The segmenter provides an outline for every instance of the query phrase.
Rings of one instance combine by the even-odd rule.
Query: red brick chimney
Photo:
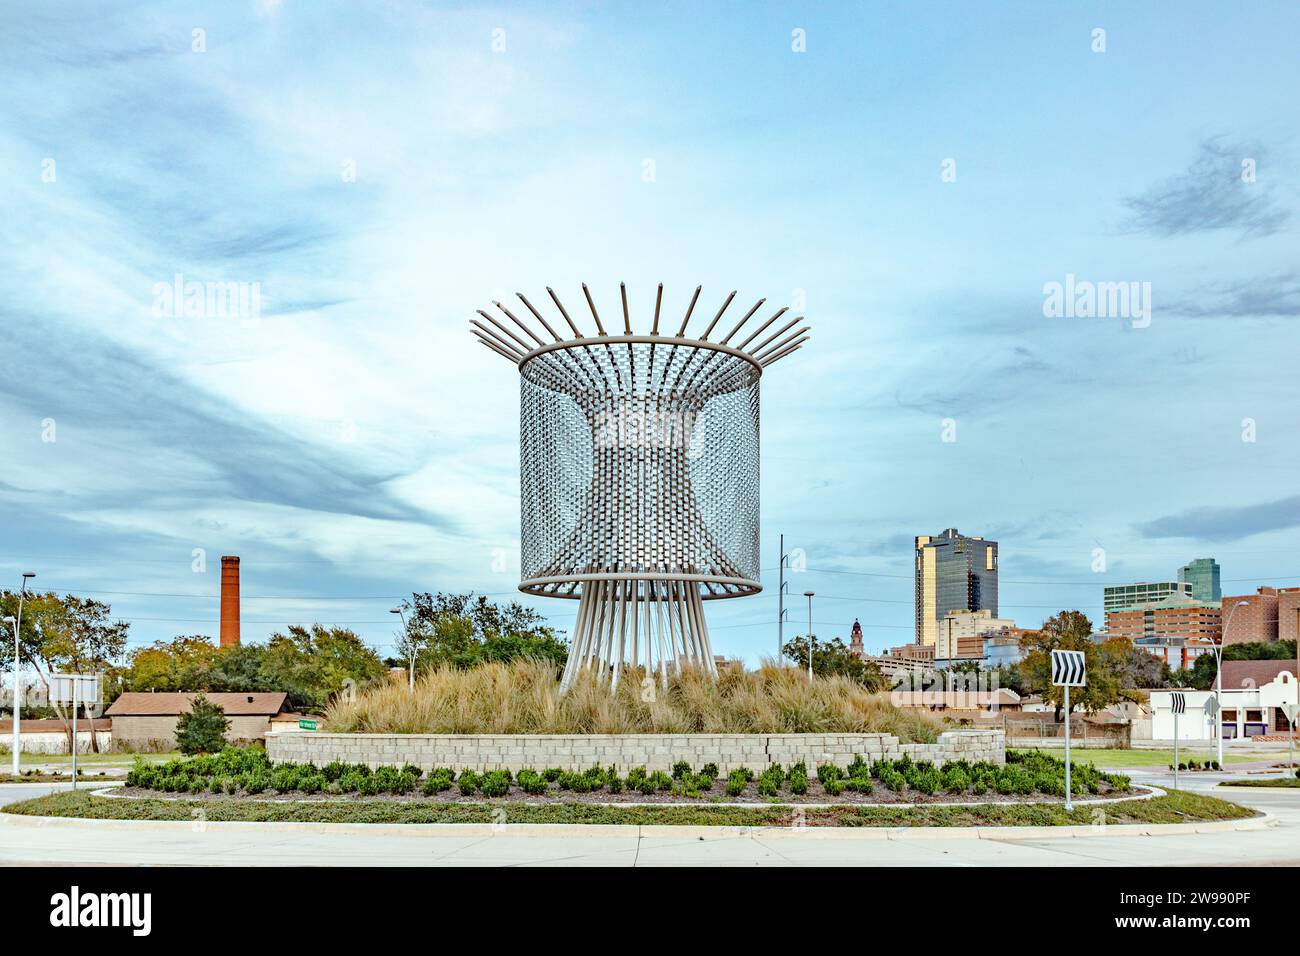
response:
[[[240,560],[238,556],[221,556],[220,615],[220,636],[219,643],[221,647],[236,646],[240,644],[240,598],[239,565]]]

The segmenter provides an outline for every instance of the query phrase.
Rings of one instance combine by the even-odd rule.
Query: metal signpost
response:
[[[1294,762],[1293,758],[1295,727],[1297,716],[1300,716],[1300,705],[1288,703],[1283,703],[1281,708],[1289,723],[1290,729],[1290,733],[1288,743],[1288,764],[1289,770],[1294,770]]]
[[[1174,718],[1174,788],[1179,790],[1179,716],[1186,712],[1186,697],[1184,693],[1174,692],[1172,696],[1172,711]]]
[[[1211,697],[1205,702],[1204,709],[1211,722],[1214,730],[1217,731],[1221,742],[1222,738],[1222,730],[1221,725],[1218,719],[1219,707],[1219,700],[1215,697]],[[1219,770],[1223,770],[1223,765],[1222,760],[1215,761]]]
[[[1083,651],[1051,650],[1052,684],[1064,687],[1065,733],[1065,808],[1069,811],[1073,809],[1072,800],[1070,742],[1070,688],[1074,686],[1081,687],[1086,685],[1086,666],[1085,655]]]
[[[80,704],[96,703],[100,702],[100,675],[51,674],[50,679],[50,695],[51,703],[70,703],[72,710],[72,727],[71,758],[72,785],[75,790],[77,786],[77,759],[79,739],[78,732],[78,709]],[[95,732],[92,716],[91,729],[92,740]]]

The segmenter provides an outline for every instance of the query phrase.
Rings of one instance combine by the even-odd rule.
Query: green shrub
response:
[[[700,771],[700,776],[706,776],[712,780],[716,780],[719,775],[719,769],[716,763],[709,762],[705,764]]]
[[[480,780],[480,789],[485,797],[499,797],[504,796],[509,792],[511,781],[510,774],[503,770],[493,770],[483,775]]]
[[[944,790],[951,794],[964,794],[971,785],[970,775],[962,768],[958,766],[944,767],[942,784]]]
[[[809,783],[809,777],[807,768],[805,763],[801,762],[794,765],[790,768],[789,775],[790,789],[793,794],[799,796],[807,794]]]
[[[773,764],[767,768],[759,775],[757,787],[757,791],[760,796],[775,797],[778,793],[779,788],[785,779],[785,772],[779,764]]]
[[[619,775],[615,766],[611,764],[607,769],[605,775],[606,784],[611,794],[619,794],[624,788],[624,781]]]
[[[189,711],[180,715],[176,723],[176,734],[177,748],[184,754],[213,753],[221,750],[226,744],[225,737],[231,722],[225,717],[223,708],[207,699],[201,692],[192,699]]]
[[[692,771],[689,763],[685,761],[679,761],[673,764],[672,771],[672,777],[675,779],[681,779]]]
[[[431,795],[444,792],[452,787],[455,775],[454,771],[448,768],[435,768],[428,775],[421,789],[424,794]]]
[[[549,784],[557,781],[564,771],[559,768],[551,767],[542,771],[542,775]]]
[[[368,772],[363,774],[357,768],[348,768],[338,780],[339,785],[341,790],[346,793],[353,793],[360,792],[362,786],[365,781],[369,779]]]
[[[480,779],[478,774],[471,770],[466,770],[461,772],[457,780],[457,783],[461,793],[467,796],[474,794],[479,789],[480,783]]]
[[[401,773],[413,776],[417,781],[423,776],[423,772],[421,768],[408,762],[401,767]]]
[[[826,793],[831,796],[839,796],[846,788],[848,784],[845,780],[838,778],[829,779],[823,783],[823,787]]]
[[[839,767],[832,764],[820,764],[817,768],[817,776],[824,789],[829,781],[839,781],[842,777],[842,773]]]
[[[743,770],[738,768],[733,770],[728,774],[726,788],[726,793],[730,796],[738,796],[744,793],[747,787],[749,781],[747,775]]]
[[[537,795],[546,791],[548,787],[547,782],[543,776],[531,768],[525,768],[520,770],[516,776],[517,782],[521,790],[530,795]]]

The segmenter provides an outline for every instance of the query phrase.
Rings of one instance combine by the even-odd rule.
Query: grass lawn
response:
[[[484,823],[503,822],[643,825],[792,826],[794,811],[785,807],[603,806],[584,804],[521,805],[506,802],[466,804],[415,803],[378,798],[332,802],[275,803],[217,798],[197,802],[96,797],[85,791],[68,791],[5,806],[1,812],[29,815],[130,820],[191,820],[200,805],[207,821],[366,823]],[[800,810],[806,826],[943,826],[1094,825],[1096,810],[1103,809],[1106,823],[1181,823],[1254,817],[1255,811],[1227,801],[1188,792],[1172,792],[1168,796],[1092,807],[1081,806],[1069,813],[1059,804],[1003,805],[972,807],[919,806],[911,808],[852,806]]]
[[[1233,780],[1221,782],[1218,786],[1253,787],[1286,788],[1300,789],[1300,778],[1292,777],[1255,780]]]
[[[129,768],[133,765],[137,757],[148,763],[158,763],[182,756],[179,752],[138,754],[122,752],[104,753],[78,753],[78,767],[112,767],[117,766]],[[23,753],[20,757],[20,764],[25,767],[44,766],[71,766],[71,754],[45,754]],[[0,766],[8,767],[12,761],[10,751],[6,750],[0,758]],[[4,730],[3,724],[0,724],[0,733]]]
[[[1175,761],[1173,750],[1107,749],[1072,749],[1071,764],[1093,763],[1097,768],[1122,768],[1156,766],[1166,767]],[[1273,754],[1238,755],[1225,753],[1225,765],[1273,760],[1277,756]],[[1218,759],[1214,751],[1192,751],[1179,748],[1179,762],[1185,762],[1189,759],[1200,761]],[[1063,749],[1040,750],[1061,760],[1064,756]]]

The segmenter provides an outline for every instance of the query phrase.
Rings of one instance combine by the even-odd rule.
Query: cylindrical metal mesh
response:
[[[633,338],[587,339],[537,353],[520,367],[521,501],[523,589],[535,593],[577,598],[592,580],[620,579],[644,582],[660,578],[692,582],[705,600],[759,591],[758,538],[759,464],[759,367],[736,350],[696,341]]]

